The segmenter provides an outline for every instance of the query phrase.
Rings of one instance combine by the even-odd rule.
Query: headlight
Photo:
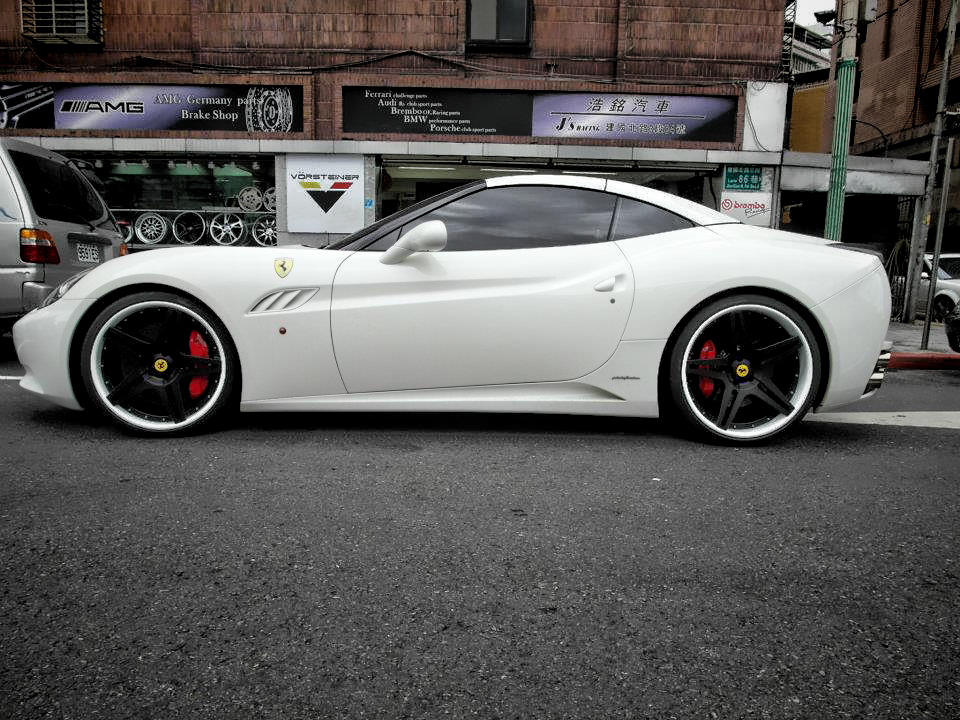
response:
[[[90,271],[90,269],[78,273],[70,277],[56,288],[39,304],[38,308],[43,308],[48,306],[65,295],[78,281]]]

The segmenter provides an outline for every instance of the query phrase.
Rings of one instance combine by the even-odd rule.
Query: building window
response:
[[[532,0],[468,0],[468,47],[473,49],[490,50],[505,50],[530,49],[529,33]]]
[[[76,45],[103,45],[103,29],[102,0],[21,0],[21,26],[23,35],[37,42],[67,46]]]

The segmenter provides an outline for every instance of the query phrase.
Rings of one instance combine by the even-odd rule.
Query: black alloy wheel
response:
[[[803,417],[814,401],[821,378],[821,359],[818,343],[809,326],[797,312],[782,302],[763,296],[743,295],[723,299],[713,303],[696,314],[683,329],[670,351],[669,380],[672,401],[681,419],[701,434],[733,444],[746,444],[766,440],[783,433]]]
[[[222,324],[206,309],[177,295],[165,293],[137,293],[114,302],[99,314],[86,334],[81,351],[81,373],[86,393],[100,411],[122,427],[140,434],[174,433],[197,428],[210,422],[231,402],[238,368],[234,349]]]

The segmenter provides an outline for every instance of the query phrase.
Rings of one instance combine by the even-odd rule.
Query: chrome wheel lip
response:
[[[765,305],[751,303],[733,305],[718,311],[703,321],[684,348],[680,370],[683,380],[681,384],[685,400],[690,410],[707,429],[722,437],[740,440],[755,440],[774,434],[791,423],[806,407],[806,402],[813,390],[813,358],[807,337],[799,327],[790,317],[776,309]],[[688,360],[695,359],[694,349],[700,347],[704,332],[718,319],[733,312],[755,312],[775,320],[793,337],[798,338],[801,342],[799,363],[800,365],[796,388],[791,395],[790,400],[800,399],[794,403],[794,410],[788,415],[781,414],[757,426],[746,428],[730,428],[724,429],[702,412],[691,393],[687,377],[686,364]]]
[[[89,368],[94,388],[102,405],[111,413],[128,424],[140,430],[169,432],[185,428],[202,420],[217,402],[224,390],[225,384],[223,380],[230,368],[223,340],[210,324],[196,312],[180,304],[163,300],[148,300],[125,307],[110,318],[99,330],[94,340],[89,359]],[[109,392],[102,374],[101,361],[106,334],[129,316],[143,309],[168,308],[187,314],[200,324],[216,344],[221,365],[221,369],[215,380],[216,386],[206,402],[182,421],[155,421],[144,418],[112,403],[108,400]]]

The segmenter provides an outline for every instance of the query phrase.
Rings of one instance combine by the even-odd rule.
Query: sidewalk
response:
[[[923,328],[923,320],[918,320],[912,324],[891,321],[886,339],[893,342],[893,352],[916,353],[920,352],[953,353],[948,344],[943,324],[937,322],[931,323],[928,346],[925,350],[920,350],[920,345]]]

